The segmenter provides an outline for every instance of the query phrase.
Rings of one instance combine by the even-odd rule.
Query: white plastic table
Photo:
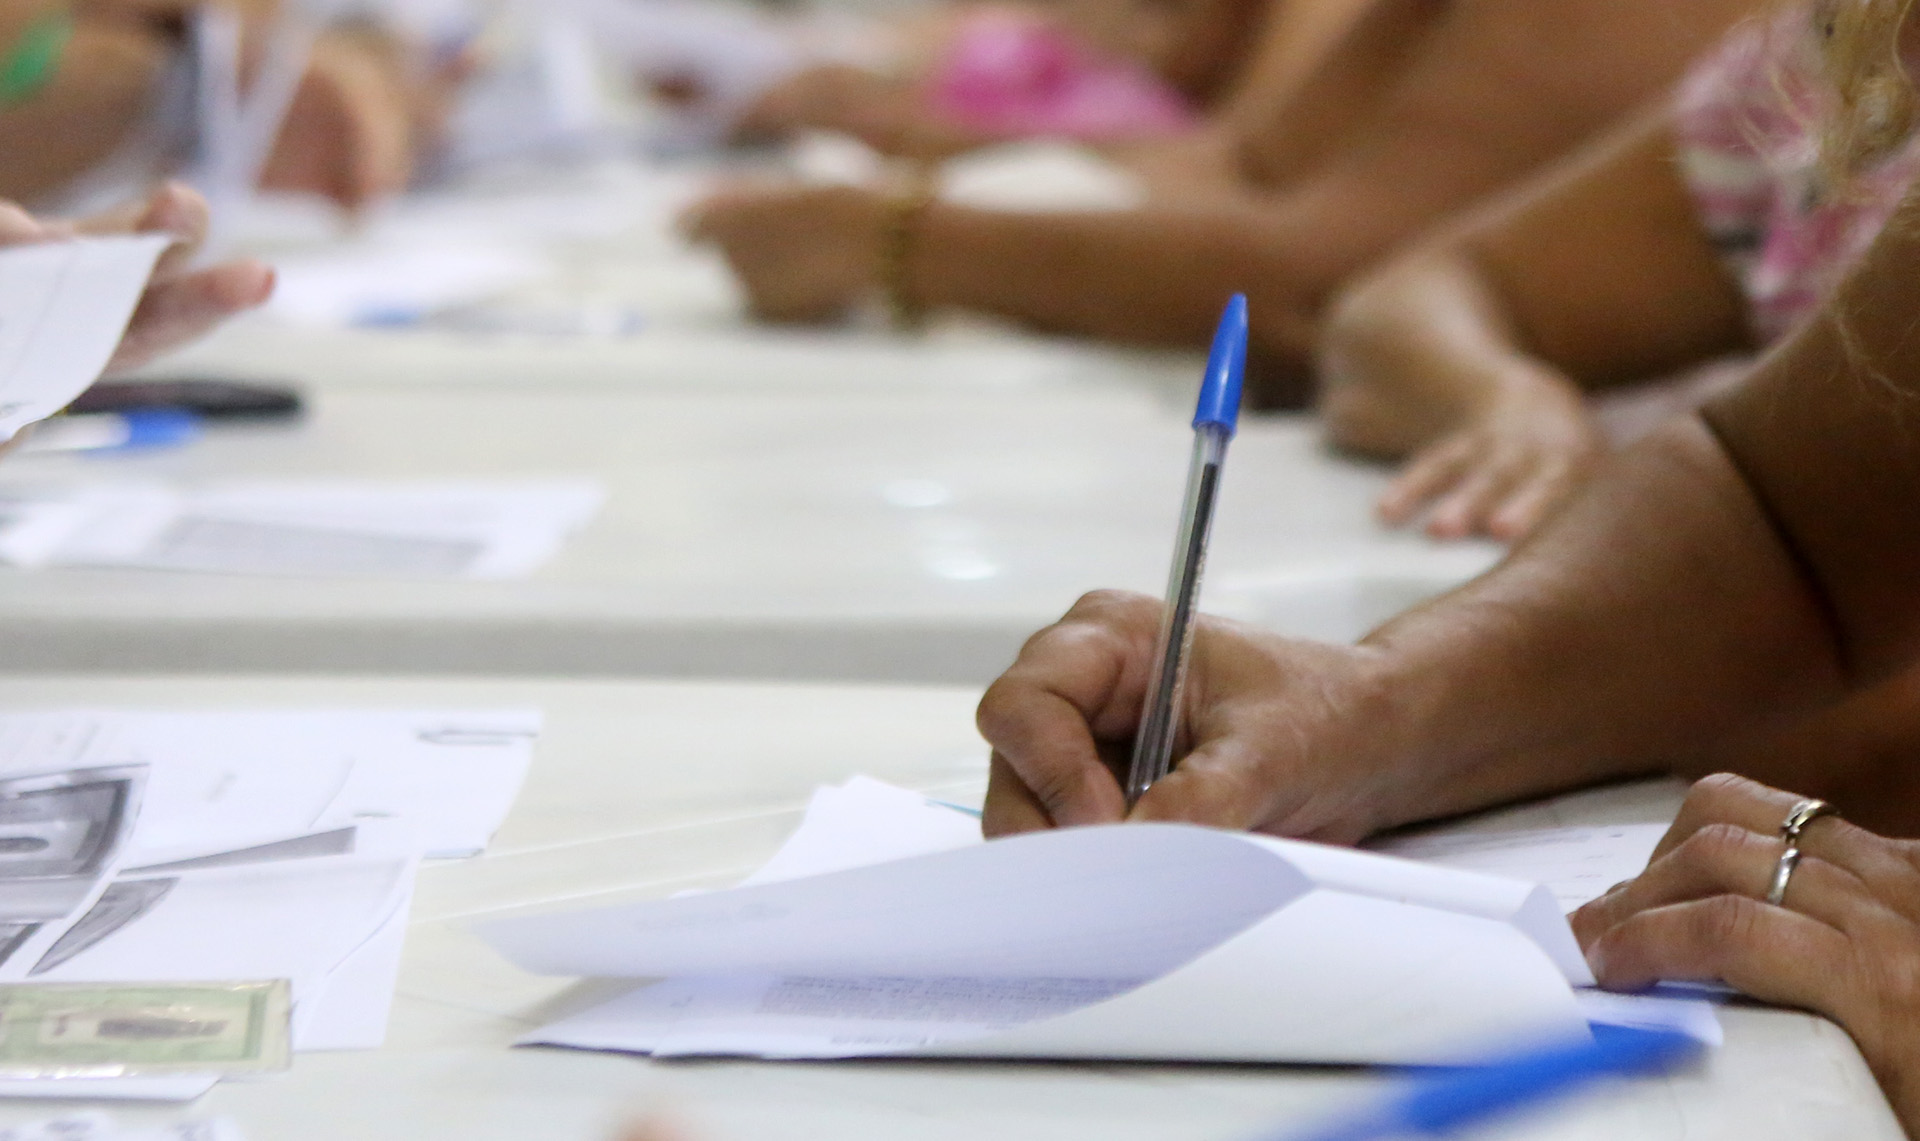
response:
[[[1189,444],[1188,415],[1150,387],[1034,384],[1014,391],[932,383],[884,389],[624,388],[530,374],[520,382],[461,387],[344,385],[316,390],[309,419],[295,427],[219,429],[189,448],[109,459],[21,455],[0,466],[0,486],[98,477],[197,480],[263,477],[438,479],[589,475],[611,493],[602,515],[530,579],[506,582],[278,579],[103,569],[0,571],[0,671],[191,669],[663,675],[987,682],[1028,635],[1096,586],[1162,591]],[[1488,547],[1444,547],[1377,528],[1369,511],[1385,476],[1377,469],[1326,454],[1304,420],[1248,421],[1229,462],[1206,605],[1307,635],[1344,639],[1487,565]]]
[[[526,790],[487,856],[423,869],[389,1043],[379,1051],[298,1056],[292,1072],[254,1083],[225,1083],[194,1107],[115,1107],[123,1123],[231,1114],[254,1141],[527,1141],[598,1141],[630,1115],[667,1108],[714,1141],[959,1141],[1230,1141],[1277,1122],[1300,1121],[1365,1095],[1383,1079],[1360,1071],[1313,1068],[1048,1064],[653,1062],[622,1056],[508,1048],[571,984],[518,973],[465,931],[467,921],[526,904],[611,901],[723,885],[766,858],[795,823],[811,787],[860,772],[949,798],[980,795],[984,750],[971,728],[973,689],[456,679],[84,678],[0,678],[0,709],[92,704],[153,707],[542,705],[549,719]],[[1897,1141],[1902,1136],[1849,1039],[1831,1024],[1797,1012],[1733,1007],[1722,1012],[1728,1043],[1695,1072],[1622,1084],[1475,1137],[1521,1141]],[[1498,825],[1660,820],[1676,804],[1677,786],[1635,786],[1509,812]],[[43,1118],[58,1108],[36,1103],[0,1105],[0,1122]]]

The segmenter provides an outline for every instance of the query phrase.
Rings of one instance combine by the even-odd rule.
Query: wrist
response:
[[[914,274],[916,255],[922,242],[925,217],[937,200],[938,181],[934,172],[923,167],[916,167],[902,184],[889,191],[881,200],[877,277],[892,325],[900,332],[917,331],[925,322],[926,300],[917,288]]]

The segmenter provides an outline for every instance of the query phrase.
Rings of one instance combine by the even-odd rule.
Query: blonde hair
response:
[[[1821,136],[1821,163],[1839,181],[1866,168],[1908,143],[1916,122],[1916,93],[1901,56],[1900,30],[1916,0],[1817,0],[1812,12],[1822,49],[1823,67],[1836,99]]]

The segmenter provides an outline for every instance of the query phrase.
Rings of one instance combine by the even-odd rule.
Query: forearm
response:
[[[1461,248],[1445,245],[1393,262],[1340,295],[1330,307],[1319,340],[1317,357],[1322,413],[1330,438],[1342,447],[1374,455],[1402,456],[1426,445],[1467,418],[1517,389],[1552,389],[1577,405],[1581,393],[1573,380],[1523,351],[1501,296]]]
[[[9,156],[0,179],[0,197],[29,201],[55,191],[112,153],[140,122],[168,58],[169,44],[162,36],[128,24],[82,22],[67,42],[56,72],[48,85],[22,102],[0,112],[0,152]]]
[[[1836,632],[1841,660],[1852,682],[1869,684],[1913,662],[1920,647],[1920,513],[1916,513],[1916,489],[1920,489],[1920,328],[1916,328],[1913,268],[1920,256],[1920,197],[1912,194],[1821,316],[1766,360],[1747,383],[1709,407],[1706,414],[1807,576]]]
[[[906,270],[908,291],[924,304],[972,309],[1005,316],[1048,329],[1086,334],[1134,343],[1204,345],[1226,298],[1236,291],[1248,294],[1255,349],[1272,355],[1299,357],[1308,349],[1310,313],[1332,281],[1308,244],[1289,241],[1289,229],[1245,202],[1191,210],[1156,208],[1110,213],[1028,214],[936,205],[923,214]]]
[[[1840,694],[1846,685],[1828,612],[1721,445],[1703,421],[1679,420],[1615,461],[1610,469],[1502,567],[1451,596],[1396,619],[1367,639],[1398,710],[1378,737],[1402,777],[1382,815],[1388,823],[1441,815],[1614,777],[1654,771],[1698,772],[1715,742],[1789,716]]]

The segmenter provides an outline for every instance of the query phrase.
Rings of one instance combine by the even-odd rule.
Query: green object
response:
[[[290,990],[286,980],[252,983],[160,983],[33,984],[0,986],[0,1078],[77,1077],[252,1072],[284,1069],[288,1066]]]
[[[67,7],[63,6],[30,23],[10,51],[0,58],[0,107],[15,105],[29,100],[47,86],[57,73],[66,46],[74,30],[74,17]]]

